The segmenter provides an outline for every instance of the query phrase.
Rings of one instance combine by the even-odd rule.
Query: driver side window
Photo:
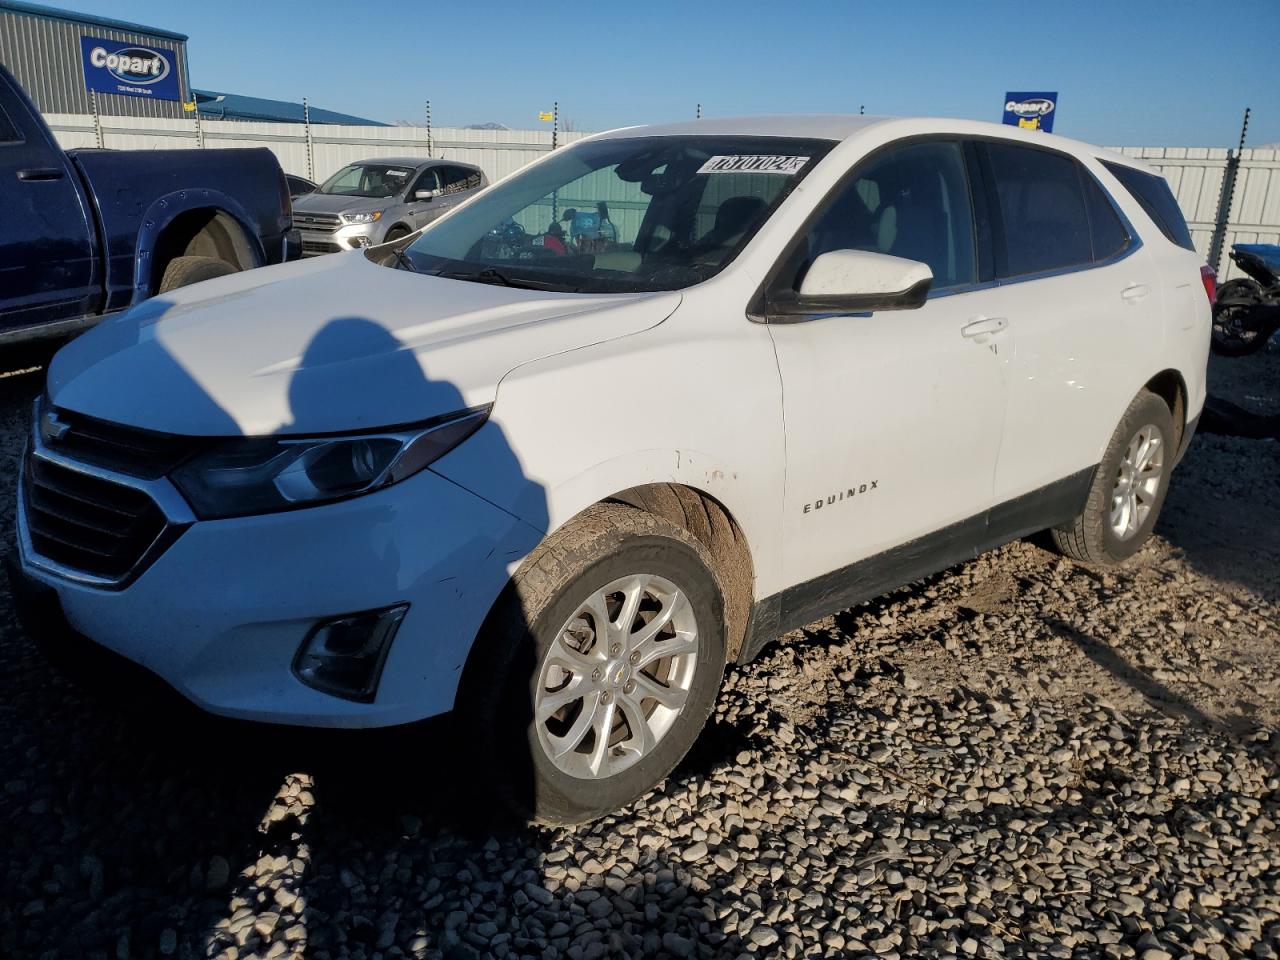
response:
[[[407,195],[409,202],[414,202],[417,191],[424,190],[439,191],[439,186],[437,176],[437,168],[432,167],[425,170],[420,174]]]
[[[961,143],[952,141],[926,141],[890,149],[872,158],[830,198],[807,236],[807,253],[796,279],[797,286],[806,268],[820,254],[839,249],[853,249],[887,254],[925,263],[932,269],[934,291],[976,282],[977,276],[973,218]]]

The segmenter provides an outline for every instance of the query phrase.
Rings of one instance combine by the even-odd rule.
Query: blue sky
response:
[[[382,119],[420,121],[428,97],[438,126],[497,120],[514,127],[537,127],[536,113],[559,99],[562,114],[583,130],[692,117],[699,101],[707,115],[776,112],[856,112],[950,116],[998,120],[1005,90],[1057,90],[1061,96],[1055,132],[1113,145],[1235,145],[1244,106],[1253,107],[1250,144],[1280,143],[1280,72],[1275,68],[1280,31],[1280,0],[1232,0],[1229,17],[1202,0],[1090,0],[965,2],[961,0],[848,0],[841,2],[683,0],[510,2],[499,0],[471,3],[244,0],[55,0],[56,4],[187,33],[194,86],[287,100],[308,96],[316,106]]]

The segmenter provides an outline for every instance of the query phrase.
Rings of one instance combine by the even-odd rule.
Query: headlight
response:
[[[374,212],[342,213],[339,215],[343,221],[348,224],[365,224],[379,221],[382,215],[382,211],[372,211]]]
[[[222,442],[180,467],[171,477],[202,520],[280,511],[360,495],[403,480],[426,467],[474,433],[487,420],[488,406],[444,416],[412,428],[359,435],[307,439],[287,437],[244,438]]]

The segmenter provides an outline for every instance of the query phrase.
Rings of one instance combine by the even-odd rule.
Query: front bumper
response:
[[[200,707],[217,714],[251,720],[314,726],[365,727],[399,725],[450,711],[464,663],[485,616],[516,565],[540,540],[537,530],[427,469],[395,486],[352,500],[282,513],[192,524],[126,588],[114,590],[74,582],[39,568],[20,551],[18,576],[27,607],[23,617],[31,633],[85,637],[156,675]],[[401,603],[410,605],[388,655],[374,700],[368,703],[345,700],[304,685],[292,672],[293,660],[308,631],[319,620]]]
[[[323,254],[364,248],[379,243],[385,232],[385,228],[381,220],[373,223],[344,225],[332,230],[328,230],[304,226],[300,227],[303,256],[314,256]]]

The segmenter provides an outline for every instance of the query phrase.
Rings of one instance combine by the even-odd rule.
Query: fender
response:
[[[254,259],[253,267],[261,266],[267,261],[258,231],[251,225],[252,220],[241,203],[222,191],[206,188],[196,188],[176,191],[157,198],[144,212],[137,235],[130,307],[149,297],[153,258],[159,238],[178,216],[196,210],[213,210],[229,217],[239,226],[248,242]],[[113,286],[109,277],[109,292]]]

